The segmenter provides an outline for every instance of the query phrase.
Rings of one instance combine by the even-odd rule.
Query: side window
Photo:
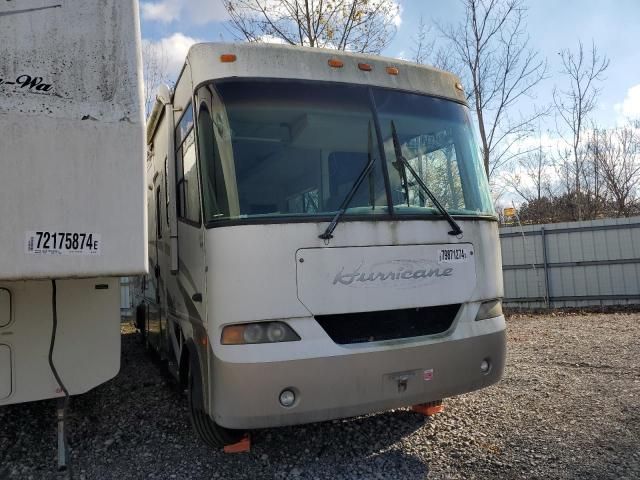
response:
[[[162,211],[161,204],[161,191],[160,187],[156,187],[156,221],[157,239],[162,239],[162,220],[161,209]]]
[[[176,128],[176,177],[177,207],[178,217],[185,220],[196,223],[200,223],[200,215],[196,161],[195,134],[193,126],[193,113],[192,106],[189,105]]]
[[[220,154],[216,138],[216,129],[209,108],[204,100],[213,101],[211,94],[205,86],[198,91],[198,97],[201,101],[197,117],[198,127],[200,165],[203,188],[203,200],[206,218],[208,220],[229,215],[229,204]]]
[[[165,156],[164,165],[164,174],[165,200],[165,204],[166,222],[168,227],[170,224],[169,214],[170,202],[169,192],[168,185],[168,160]]]

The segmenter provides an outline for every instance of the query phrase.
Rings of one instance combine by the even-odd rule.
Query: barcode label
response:
[[[88,232],[69,232],[47,231],[27,231],[25,237],[25,253],[37,255],[100,255],[101,249],[101,238],[100,234]]]

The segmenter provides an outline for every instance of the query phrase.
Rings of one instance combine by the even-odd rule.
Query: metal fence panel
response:
[[[590,221],[507,227],[500,229],[505,291],[504,305],[522,308],[598,306],[603,305],[623,305],[640,303],[640,217],[616,219],[602,219]]]

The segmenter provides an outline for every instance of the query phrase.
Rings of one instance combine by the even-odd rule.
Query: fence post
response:
[[[543,225],[541,228],[542,251],[543,255],[543,265],[545,277],[545,283],[544,281],[545,289],[545,303],[547,308],[551,307],[550,306],[550,294],[549,275],[548,270],[547,247],[546,242],[545,229]]]

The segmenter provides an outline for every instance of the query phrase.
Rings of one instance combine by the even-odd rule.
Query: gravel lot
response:
[[[509,351],[506,377],[498,386],[445,401],[446,412],[428,420],[405,409],[353,419],[254,432],[251,453],[228,455],[202,447],[191,430],[185,400],[171,385],[158,366],[147,357],[131,328],[124,323],[122,372],[116,379],[72,401],[69,434],[72,451],[73,478],[86,479],[160,478],[227,479],[340,479],[541,478],[640,478],[640,313],[598,314],[555,314],[542,316],[514,315],[509,318]],[[48,401],[0,408],[0,478],[65,478],[55,473],[55,445],[54,402]]]

